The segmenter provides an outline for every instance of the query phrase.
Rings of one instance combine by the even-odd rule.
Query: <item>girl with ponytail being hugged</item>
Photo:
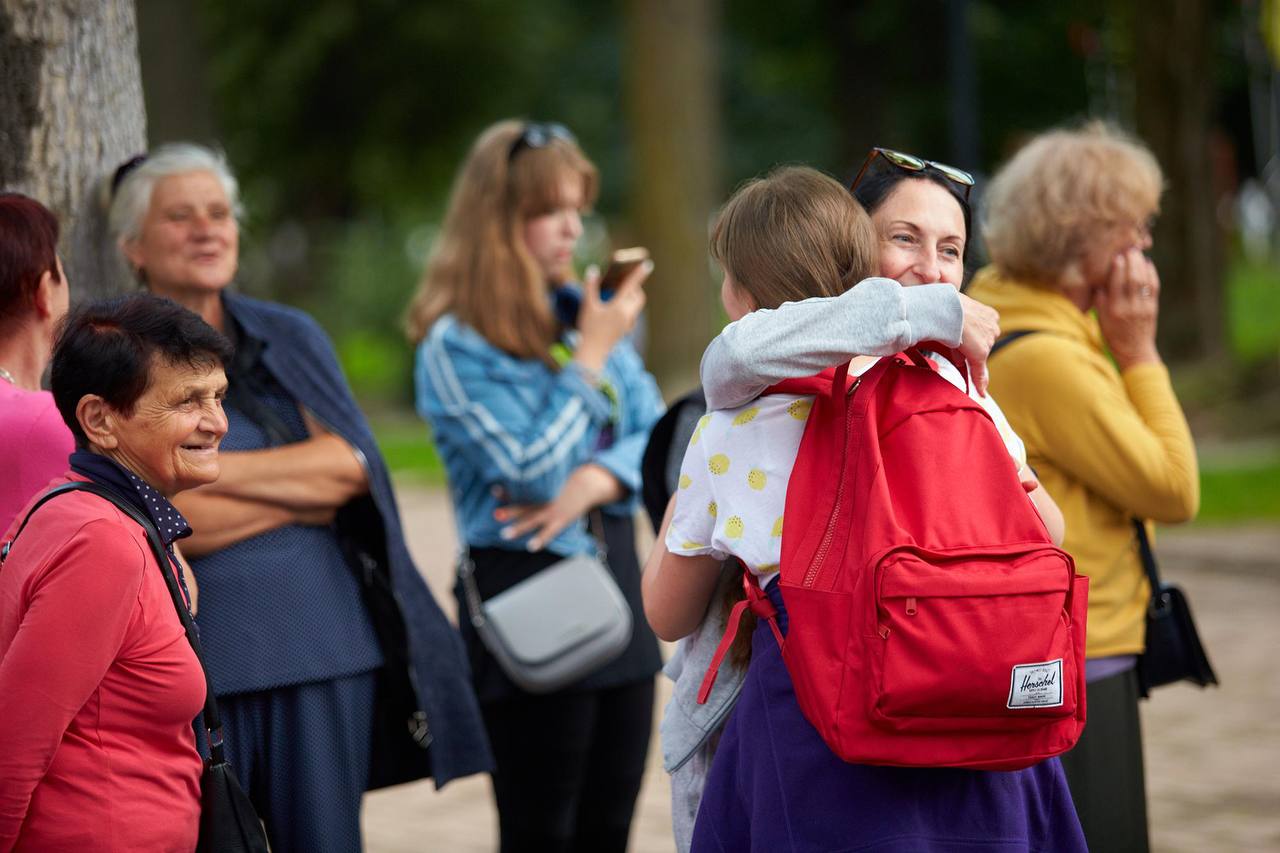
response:
[[[1017,772],[869,766],[846,763],[834,754],[802,713],[772,628],[762,620],[754,631],[750,663],[740,697],[721,737],[699,809],[693,837],[693,851],[857,850],[862,851],[1084,851],[1084,842],[1057,758]],[[810,408],[811,397],[775,393],[704,417],[689,444],[680,480],[643,578],[646,615],[660,638],[678,640],[698,627],[714,594],[723,559],[736,558],[751,572],[777,611],[777,628],[787,633],[786,609],[777,581],[787,487]],[[810,168],[786,167],[745,185],[725,204],[712,234],[712,254],[725,270],[721,296],[730,319],[813,297],[837,297],[877,271],[877,236],[869,217],[842,185]],[[939,357],[938,374],[963,390],[967,385],[957,369]],[[863,356],[851,361],[851,374],[867,371],[876,359]]]

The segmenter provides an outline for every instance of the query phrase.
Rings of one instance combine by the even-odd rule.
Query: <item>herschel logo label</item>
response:
[[[1057,707],[1063,705],[1063,691],[1062,658],[1053,661],[1015,665],[1012,669],[1010,694],[1007,704],[1008,709]]]

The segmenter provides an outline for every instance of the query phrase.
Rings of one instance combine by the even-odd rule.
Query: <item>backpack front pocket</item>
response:
[[[1076,663],[1072,651],[1068,598],[1072,575],[1071,565],[1057,549],[1033,550],[1011,564],[1006,555],[992,554],[986,559],[967,548],[963,556],[911,550],[898,550],[880,562],[876,570],[877,636],[869,640],[875,647],[870,700],[873,719],[880,724],[903,729],[992,729],[1042,725],[1045,717],[1069,717],[1075,712],[1077,686]]]

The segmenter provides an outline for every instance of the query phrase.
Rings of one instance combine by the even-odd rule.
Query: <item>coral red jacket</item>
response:
[[[201,761],[195,745],[192,722],[203,706],[205,682],[141,527],[107,502],[88,493],[71,493],[55,499],[37,510],[0,570],[0,851],[192,851],[196,844],[199,813]],[[24,510],[4,538],[12,536]]]

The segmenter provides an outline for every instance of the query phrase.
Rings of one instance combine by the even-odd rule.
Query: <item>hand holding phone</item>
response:
[[[625,279],[637,268],[649,259],[649,253],[647,249],[642,247],[633,247],[615,251],[612,255],[608,266],[599,283],[600,296],[602,300],[608,300]]]
[[[646,302],[643,283],[653,268],[646,249],[632,249],[615,252],[609,267],[604,276],[593,270],[588,272],[584,285],[583,297],[577,317],[577,328],[582,336],[574,359],[590,369],[599,371],[616,343],[630,333]],[[610,290],[605,290],[605,279],[612,279]]]

